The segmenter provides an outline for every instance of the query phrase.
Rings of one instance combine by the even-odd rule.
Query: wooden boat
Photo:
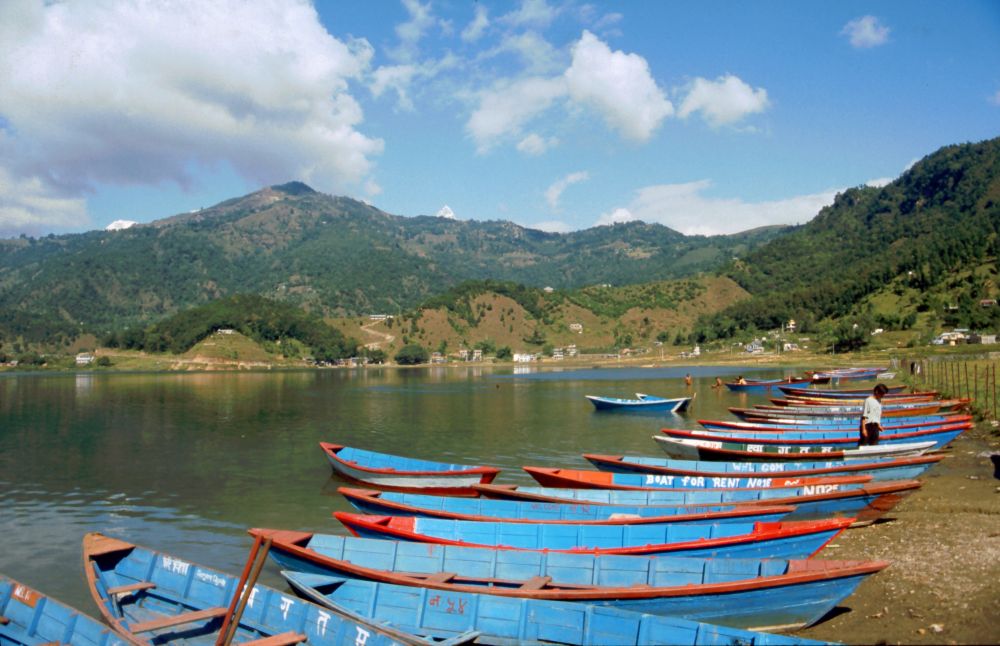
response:
[[[746,631],[741,629],[701,623],[679,618],[639,613],[588,604],[509,597],[400,586],[314,573],[286,571],[281,573],[298,594],[331,608],[348,608],[358,613],[369,613],[388,618],[403,629],[445,636],[471,631],[481,635],[477,643],[512,645],[574,644],[614,644],[618,646],[673,644],[681,645],[726,644],[784,645],[817,643],[795,637]]]
[[[688,477],[684,476],[665,476],[655,479],[648,479],[643,475],[604,472],[600,471],[537,467],[523,467],[541,486],[560,488],[636,489],[710,490],[715,489],[737,490],[750,489],[789,488],[830,484],[854,484],[871,481],[871,476],[841,476],[787,477],[780,474],[776,477],[771,474],[744,476],[733,474],[723,478]]]
[[[825,371],[804,371],[814,379],[825,379],[832,383],[838,383],[846,381],[857,381],[872,380],[877,378],[882,374],[886,373],[887,369],[883,367],[879,368],[848,368],[836,369]]]
[[[243,587],[239,578],[97,533],[85,535],[83,542],[85,575],[92,595],[109,625],[130,643],[144,645],[181,642],[189,644],[215,644],[221,630],[233,614],[233,596]],[[268,587],[258,584],[253,586],[242,614],[233,620],[235,627],[234,643],[274,646],[297,644],[347,644],[359,640],[369,646],[388,646],[392,644],[429,644],[424,639],[351,613],[333,611],[295,598]]]
[[[269,555],[282,569],[331,575],[447,591],[595,604],[644,613],[673,616],[756,630],[791,630],[811,625],[851,594],[864,578],[889,566],[887,561],[847,561],[760,559],[706,559],[663,557],[614,557],[544,552],[526,552],[369,539],[269,529],[250,529],[250,534],[272,539]]]
[[[808,385],[813,382],[811,378],[787,378],[785,379],[753,380],[745,380],[745,383],[733,382],[725,382],[726,387],[733,392],[744,393],[765,393],[777,388],[782,385],[793,386],[803,386]]]
[[[594,405],[596,410],[605,411],[658,411],[676,413],[686,411],[692,399],[691,397],[674,398],[670,399],[636,392],[636,399],[618,398],[588,395],[584,396]]]
[[[474,495],[470,488],[474,484],[489,484],[501,470],[493,467],[464,465],[436,462],[380,453],[321,441],[320,446],[327,457],[334,472],[350,481],[389,490],[421,492],[448,495]]]
[[[829,446],[808,445],[768,444],[755,441],[751,443],[710,439],[690,439],[660,435],[652,437],[670,458],[689,460],[739,461],[801,461],[803,454],[825,460],[843,460],[914,456],[923,454],[937,447],[937,442],[933,440],[917,442],[859,446],[855,444],[852,448],[833,448]]]
[[[747,421],[769,418],[790,418],[836,420],[847,421],[852,419],[857,420],[861,415],[861,406],[836,407],[802,406],[789,407],[762,405],[758,405],[752,408],[732,407],[727,409],[736,416]],[[925,416],[942,416],[951,411],[942,411],[939,403],[931,403],[925,406],[895,409],[883,407],[882,419],[900,417],[911,418]]]
[[[858,428],[858,419],[826,421],[820,418],[793,420],[789,418],[779,418],[772,422],[757,421],[713,420],[698,420],[699,424],[708,431],[784,432],[788,431],[803,432],[852,431],[856,432]],[[948,416],[917,418],[890,418],[882,425],[884,430],[896,432],[908,430],[923,429],[953,424],[972,423],[972,415],[948,415]]]
[[[497,499],[531,501],[541,504],[570,503],[585,505],[652,507],[714,504],[751,505],[790,504],[797,508],[783,520],[809,520],[834,517],[855,517],[855,525],[869,524],[891,510],[904,497],[921,486],[919,481],[906,480],[850,485],[818,485],[794,489],[724,490],[681,492],[674,490],[640,489],[563,489],[509,485],[478,485],[474,488],[483,496]],[[663,476],[648,473],[647,479],[654,480]]]
[[[866,460],[805,462],[716,462],[637,456],[582,454],[585,458],[600,470],[614,473],[649,474],[679,477],[690,477],[723,478],[753,474],[764,476],[782,475],[788,477],[805,477],[827,475],[871,475],[875,481],[907,480],[919,477],[931,466],[944,459],[944,455],[940,454]]]
[[[391,539],[447,545],[460,545],[517,550],[539,550],[615,555],[658,555],[737,558],[809,558],[854,522],[854,518],[768,523],[754,523],[627,525],[563,525],[469,521],[415,517],[371,516],[337,511],[333,515],[353,534],[360,537]]]
[[[129,644],[105,625],[85,614],[8,577],[0,575],[0,644],[7,646],[38,646],[46,644],[68,644],[96,646],[115,646]]]
[[[853,399],[859,397],[863,399],[872,393],[872,389],[831,389],[805,388],[783,385],[778,388],[787,395],[798,395],[808,397],[819,397]],[[906,385],[895,385],[891,386],[883,384],[888,389],[883,398],[887,401],[899,397],[907,397],[915,395],[925,395],[932,398],[938,395],[938,391],[905,392]]]
[[[540,505],[536,503],[476,498],[462,498],[355,489],[342,487],[337,490],[361,513],[401,516],[420,516],[464,520],[596,525],[623,524],[750,522],[768,522],[781,520],[796,508],[790,505],[778,506],[744,507],[723,506],[647,508],[625,507],[620,508],[600,507],[572,504],[554,504]]]
[[[780,433],[769,432],[713,431],[706,430],[660,429],[664,435],[677,439],[704,439],[721,442],[732,442],[787,447],[789,452],[798,452],[802,448],[811,448],[818,449],[829,448],[834,450],[849,447],[858,447],[858,432],[854,430],[807,432],[793,430]],[[879,446],[928,441],[933,441],[936,448],[944,447],[961,434],[971,427],[971,422],[883,433],[879,439]]]

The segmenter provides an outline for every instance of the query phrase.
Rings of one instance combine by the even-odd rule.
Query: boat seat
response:
[[[552,577],[548,576],[536,576],[526,580],[520,587],[519,590],[539,590],[543,588],[552,581]]]
[[[452,580],[456,575],[456,573],[450,572],[438,572],[429,575],[425,577],[425,581],[435,583],[446,583]]]
[[[179,625],[221,617],[227,613],[227,608],[221,607],[215,607],[207,609],[163,617],[145,622],[141,622],[134,624],[130,627],[130,631],[134,633],[141,633]]]
[[[268,637],[251,641],[241,642],[241,646],[288,646],[302,642],[307,641],[307,636],[293,631],[289,631]]]
[[[113,596],[121,594],[125,594],[137,591],[155,588],[157,584],[146,581],[142,581],[136,583],[108,588],[107,592],[108,596]]]

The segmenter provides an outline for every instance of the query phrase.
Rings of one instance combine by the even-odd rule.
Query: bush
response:
[[[394,360],[401,365],[414,365],[428,362],[429,358],[429,354],[425,348],[418,344],[409,344],[405,346],[395,355]]]

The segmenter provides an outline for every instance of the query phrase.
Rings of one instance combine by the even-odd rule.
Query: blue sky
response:
[[[6,0],[0,3],[0,237],[75,232],[104,228],[115,220],[145,222],[209,205],[296,178],[325,193],[352,196],[394,214],[506,220],[550,231],[568,231],[635,219],[658,222],[688,234],[729,233],[767,224],[805,223],[841,189],[887,182],[942,145],[1000,137],[1000,2],[740,2],[523,0],[519,2],[384,0],[372,2],[274,0],[80,1]]]

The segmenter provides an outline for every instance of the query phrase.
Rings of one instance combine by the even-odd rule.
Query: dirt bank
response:
[[[989,456],[1000,451],[1000,439],[987,423],[959,437],[949,448],[949,457],[924,474],[923,487],[905,499],[882,521],[868,527],[848,530],[820,554],[823,558],[884,559],[893,562],[888,569],[869,578],[831,617],[798,634],[815,639],[841,641],[850,644],[1000,644],[1000,480],[994,478],[994,468]]]

